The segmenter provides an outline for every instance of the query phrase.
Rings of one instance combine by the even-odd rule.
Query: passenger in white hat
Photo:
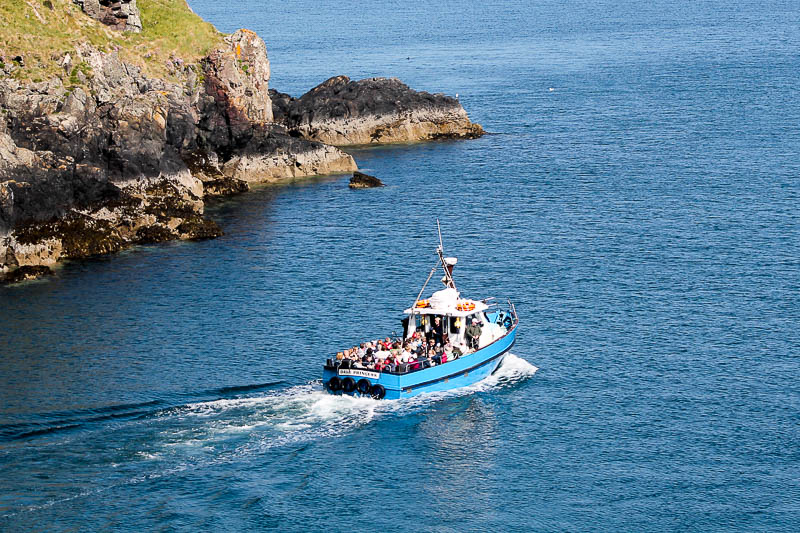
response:
[[[473,317],[471,325],[466,328],[466,334],[468,346],[471,350],[477,350],[479,347],[479,339],[481,335],[482,331],[481,327],[477,319]]]

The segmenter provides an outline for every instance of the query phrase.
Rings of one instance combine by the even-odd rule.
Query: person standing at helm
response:
[[[479,347],[479,339],[481,335],[482,330],[477,319],[473,318],[470,326],[466,327],[466,335],[468,343],[469,348],[476,351]]]
[[[444,344],[443,340],[444,334],[444,327],[440,317],[436,316],[433,323],[431,327],[431,336],[433,339],[435,344]]]

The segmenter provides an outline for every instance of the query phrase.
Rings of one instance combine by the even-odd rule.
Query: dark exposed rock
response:
[[[125,243],[123,239],[109,221],[96,219],[76,213],[72,213],[67,217],[42,224],[24,226],[16,235],[17,244],[31,245],[50,240],[59,240],[61,244],[61,257],[68,258],[76,258],[89,257],[118,251],[122,249]]]
[[[246,192],[251,189],[246,181],[229,177],[224,174],[219,166],[219,162],[216,155],[202,152],[196,152],[184,155],[184,160],[193,175],[202,181],[204,197],[225,196],[229,196]]]
[[[335,145],[344,145],[417,141],[450,138],[473,138],[481,136],[484,132],[480,125],[471,123],[465,111],[457,99],[440,94],[433,94],[413,90],[396,78],[371,78],[353,82],[347,76],[338,76],[329,79],[297,99],[274,90],[270,90],[274,119],[285,126],[290,134]]]
[[[203,188],[205,197],[224,196],[230,196],[243,193],[250,190],[249,184],[244,181],[232,178],[224,177],[208,181],[203,181]]]
[[[150,244],[163,242],[173,240],[177,238],[176,233],[165,226],[157,225],[145,226],[136,231],[136,241],[141,244]]]
[[[221,228],[213,221],[198,216],[187,219],[178,226],[177,229],[181,239],[202,240],[215,238],[223,235]]]
[[[22,266],[12,272],[4,278],[0,278],[0,284],[4,284],[6,285],[34,279],[54,274],[48,266]]]
[[[279,123],[288,124],[289,120],[288,119],[290,113],[298,100],[288,94],[280,92],[274,89],[269,89],[272,106],[274,120]]]
[[[350,180],[349,185],[350,188],[365,188],[380,187],[384,186],[383,182],[379,179],[373,176],[356,171]]]

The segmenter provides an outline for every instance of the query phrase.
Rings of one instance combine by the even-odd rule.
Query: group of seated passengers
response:
[[[463,352],[462,348],[453,345],[445,338],[436,338],[433,334],[426,340],[424,335],[416,331],[411,337],[402,342],[398,340],[393,341],[388,337],[384,340],[378,340],[362,343],[358,346],[337,353],[336,359],[340,362],[349,359],[351,368],[395,372],[401,369],[400,365],[405,364],[407,370],[411,371],[423,368],[427,365],[433,366],[457,359]]]

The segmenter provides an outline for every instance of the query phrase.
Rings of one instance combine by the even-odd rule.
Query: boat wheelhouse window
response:
[[[418,331],[426,333],[430,330],[430,326],[432,321],[432,315],[416,315],[417,332]]]
[[[446,316],[448,326],[447,329],[451,334],[456,334],[459,332],[459,328],[461,321],[459,317]]]
[[[424,330],[423,321],[424,315],[414,314],[410,316],[403,319],[403,323],[404,339],[410,339],[413,334],[418,331]]]

